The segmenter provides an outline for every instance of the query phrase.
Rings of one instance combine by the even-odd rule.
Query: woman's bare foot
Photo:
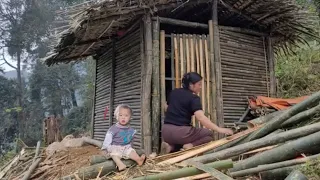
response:
[[[193,144],[190,143],[188,144],[183,145],[183,149],[186,150],[193,148]]]
[[[161,154],[166,154],[170,153],[173,149],[168,143],[164,142],[162,142],[161,149]]]
[[[146,159],[146,157],[143,153],[143,156],[142,154],[140,158],[137,162],[138,166],[142,166],[144,163]]]

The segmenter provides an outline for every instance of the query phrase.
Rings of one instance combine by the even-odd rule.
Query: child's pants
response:
[[[108,147],[105,155],[110,157],[113,156],[117,156],[117,157],[125,159],[129,159],[130,155],[131,152],[136,151],[131,147],[130,143],[129,145],[122,146],[118,145],[111,145]]]

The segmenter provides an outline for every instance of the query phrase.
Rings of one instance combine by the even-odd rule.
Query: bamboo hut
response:
[[[89,56],[93,56],[96,61],[96,74],[94,102],[94,112],[92,116],[92,138],[102,141],[108,128],[115,123],[113,111],[118,104],[123,103],[130,104],[134,112],[131,124],[138,132],[138,138],[134,145],[145,149],[146,153],[158,151],[161,137],[160,133],[161,123],[164,117],[164,104],[168,95],[172,89],[180,87],[182,74],[189,71],[196,71],[204,77],[202,90],[200,95],[205,113],[216,123],[221,126],[231,124],[238,120],[246,110],[247,96],[253,95],[276,96],[276,81],[274,67],[274,53],[280,49],[289,50],[289,46],[303,42],[305,36],[314,36],[312,30],[308,28],[308,15],[302,11],[292,0],[194,0],[190,1],[166,0],[120,0],[106,1],[92,1],[58,12],[59,16],[68,20],[68,24],[56,29],[54,36],[58,36],[56,44],[45,60],[46,64],[50,66],[59,63],[82,60]],[[108,107],[109,117],[105,119],[104,114]]]

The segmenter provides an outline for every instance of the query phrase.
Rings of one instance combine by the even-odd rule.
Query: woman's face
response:
[[[200,81],[194,84],[190,84],[190,90],[195,93],[197,94],[201,92],[202,84],[202,82]]]

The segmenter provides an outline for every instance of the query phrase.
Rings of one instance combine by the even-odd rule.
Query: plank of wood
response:
[[[220,146],[237,139],[246,135],[260,128],[260,127],[261,126],[257,127],[243,131],[228,137],[209,143],[206,145],[200,148],[186,153],[171,159],[166,160],[159,163],[158,163],[159,165],[172,164],[179,162],[180,162],[189,158],[193,157],[197,155],[213,149]]]
[[[197,168],[198,169],[208,173],[213,177],[214,177],[219,180],[234,180],[234,179],[217,170],[214,168],[210,167],[198,162],[192,161],[194,162],[190,162],[190,166],[191,165]]]
[[[24,148],[20,151],[19,155],[15,156],[14,158],[9,165],[4,168],[3,169],[0,173],[0,178],[1,180],[12,167],[16,162],[18,162],[20,157],[25,153],[25,149]]]
[[[194,180],[203,179],[211,177],[212,176],[208,173],[205,173],[197,175],[181,178],[177,179],[174,180]]]
[[[243,155],[247,155],[261,152],[272,149],[278,145],[272,145],[274,146],[269,146],[257,149],[241,154]]]

